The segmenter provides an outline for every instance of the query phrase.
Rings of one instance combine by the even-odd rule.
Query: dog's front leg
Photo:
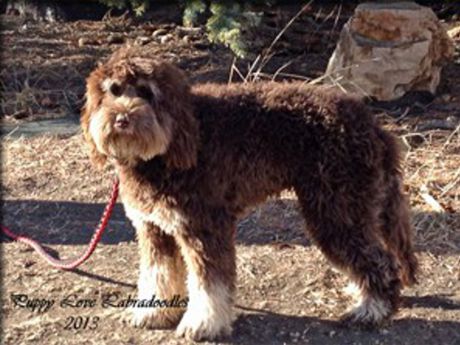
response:
[[[233,234],[233,224],[226,229],[217,229],[207,230],[189,229],[175,236],[182,252],[188,272],[187,281],[189,297],[189,302],[187,310],[177,328],[177,334],[193,340],[213,339],[230,334],[233,317],[232,306],[235,287],[235,252]]]
[[[134,307],[132,310],[132,321],[134,325],[138,327],[155,328],[169,328],[177,325],[184,311],[182,307],[160,304],[165,300],[171,301],[176,295],[176,301],[179,299],[183,300],[186,298],[185,273],[185,265],[175,240],[172,236],[168,235],[155,225],[149,223],[141,222],[136,225],[137,235],[139,244],[140,260],[138,287],[138,300],[153,300],[158,304],[153,307]]]

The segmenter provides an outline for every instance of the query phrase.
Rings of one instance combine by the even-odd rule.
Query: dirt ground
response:
[[[439,95],[434,99],[418,96],[392,104],[371,104],[371,109],[387,128],[400,137],[404,150],[405,186],[410,195],[417,252],[421,265],[420,284],[405,290],[401,309],[391,325],[374,332],[341,328],[336,320],[349,307],[351,300],[343,291],[347,280],[332,268],[303,233],[304,224],[297,210],[295,195],[287,190],[281,198],[268,201],[239,223],[237,238],[238,277],[236,315],[233,335],[218,344],[409,344],[460,344],[460,126],[460,41],[456,40],[457,59],[446,66]],[[77,117],[84,90],[84,79],[100,58],[106,56],[128,38],[142,44],[154,54],[173,61],[186,70],[193,82],[211,81],[228,82],[234,58],[226,48],[210,44],[201,29],[192,30],[181,27],[170,11],[159,11],[151,22],[138,23],[134,20],[111,18],[98,22],[84,21],[48,24],[2,16],[2,38],[1,105],[4,124],[13,125],[50,118]],[[123,299],[136,294],[137,248],[133,230],[124,215],[121,205],[117,205],[107,231],[93,257],[78,270],[69,273],[52,269],[24,245],[3,241],[2,344],[188,344],[169,330],[155,331],[132,328],[126,321],[127,311],[121,307],[102,308],[101,301],[105,294],[118,292]],[[40,240],[55,253],[65,257],[76,255],[84,250],[109,196],[113,172],[109,166],[102,174],[91,167],[80,135],[44,135],[30,137],[4,135],[2,142],[2,223]],[[323,72],[343,24],[353,7],[317,7],[303,14],[275,46],[276,53],[262,71],[263,78],[271,78],[278,70],[277,79],[316,78]],[[260,34],[251,36],[253,47],[267,47],[298,9],[293,6],[267,12]],[[34,311],[14,305],[25,295],[31,301],[55,301],[48,310]],[[243,76],[247,75],[252,60],[238,61],[236,65]],[[455,16],[439,13],[449,28],[460,24]],[[95,302],[94,306],[69,306],[74,298]],[[234,68],[233,80],[241,79]]]

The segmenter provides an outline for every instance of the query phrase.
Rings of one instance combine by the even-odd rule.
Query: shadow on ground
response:
[[[45,244],[53,245],[58,244],[66,244],[79,245],[88,243],[94,230],[98,223],[106,204],[94,203],[94,204],[75,202],[55,201],[17,200],[11,201],[2,201],[3,219],[4,225],[8,226],[15,232],[29,236]],[[303,219],[297,211],[297,202],[293,200],[273,200],[264,204],[241,221],[238,226],[237,245],[289,244],[309,245],[308,241],[303,230],[304,226]],[[101,243],[106,244],[115,244],[134,240],[134,230],[129,221],[125,216],[122,204],[116,204],[107,229],[102,238]]]
[[[396,320],[386,329],[373,331],[353,330],[341,327],[338,322],[309,317],[301,317],[290,315],[284,315],[270,312],[264,313],[253,314],[245,314],[240,316],[235,324],[234,337],[228,340],[228,344],[260,344],[264,343],[275,344],[290,344],[294,343],[305,344],[319,344],[323,345],[336,344],[415,344],[432,344],[447,345],[458,344],[460,340],[459,323],[451,321],[434,321],[419,319],[404,319]]]
[[[106,204],[92,204],[75,202],[55,201],[16,200],[2,202],[3,220],[5,225],[10,227],[14,231],[34,238],[45,244],[84,244],[88,243],[99,221]],[[241,245],[271,245],[283,247],[293,245],[307,246],[311,244],[305,232],[305,223],[298,210],[298,202],[294,199],[277,199],[266,202],[238,223],[236,244]],[[416,247],[419,252],[425,251],[437,254],[460,254],[460,237],[455,230],[456,224],[460,224],[460,215],[456,213],[441,214],[430,212],[416,212],[413,217],[414,221],[418,223],[417,227],[423,227],[417,230]],[[115,244],[132,241],[135,237],[135,232],[129,221],[125,216],[122,205],[117,203],[106,231],[101,241],[104,244]],[[427,222],[426,230],[421,221]]]
[[[13,231],[17,233],[29,236],[44,244],[51,245],[61,244],[68,245],[81,245],[89,243],[92,235],[99,222],[101,216],[105,208],[105,204],[93,204],[74,202],[60,202],[27,200],[20,200],[16,201],[2,201],[3,223]],[[107,228],[101,240],[102,244],[117,244],[134,240],[134,230],[125,216],[121,205],[117,204],[114,209]]]

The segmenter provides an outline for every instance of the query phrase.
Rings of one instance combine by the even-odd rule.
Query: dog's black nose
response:
[[[128,127],[129,125],[129,119],[127,115],[125,114],[119,114],[116,116],[115,123],[115,127],[120,129],[124,129]]]

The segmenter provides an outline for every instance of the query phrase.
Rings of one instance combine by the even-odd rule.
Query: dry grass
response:
[[[460,252],[460,216],[458,212],[460,208],[460,150],[460,138],[458,129],[449,134],[444,131],[433,131],[426,133],[410,133],[402,137],[405,141],[408,149],[405,156],[406,176],[406,184],[408,185],[411,197],[411,204],[414,211],[414,225],[418,244],[421,248],[442,249],[448,249]],[[418,138],[416,142],[408,142],[408,137]]]
[[[3,141],[2,180],[4,193],[3,198],[10,200],[52,200],[92,202],[105,202],[109,195],[112,173],[109,167],[102,172],[98,172],[90,163],[85,151],[83,139],[79,134],[71,137],[43,136],[31,138],[7,139]]]
[[[64,67],[58,72],[52,67],[44,65],[41,69],[37,69],[33,63],[26,63],[20,67],[11,66],[7,69],[3,69],[0,75],[0,88],[2,91],[2,96],[0,100],[0,107],[2,114],[6,115],[7,119],[13,121],[27,119],[33,114],[41,114],[41,118],[52,118],[61,117],[71,113],[75,113],[81,104],[79,104],[82,92],[82,86],[75,89],[75,85],[83,85],[84,78],[76,69],[71,66]],[[64,81],[61,72],[67,76]]]

